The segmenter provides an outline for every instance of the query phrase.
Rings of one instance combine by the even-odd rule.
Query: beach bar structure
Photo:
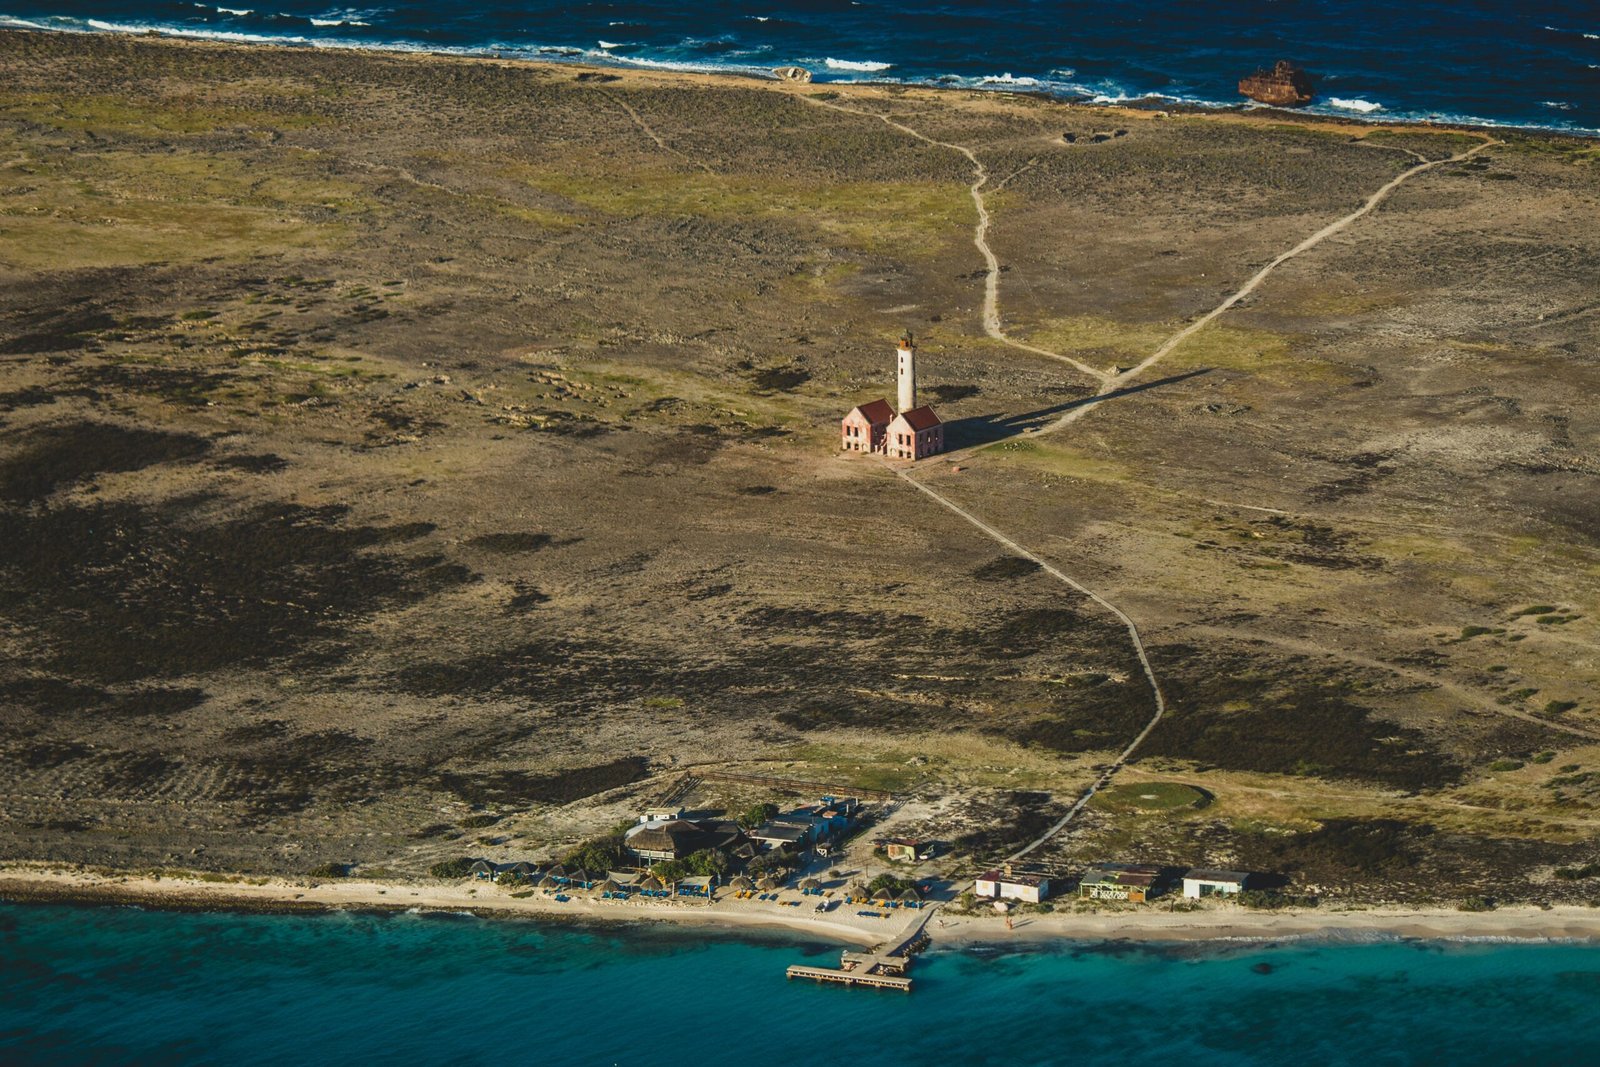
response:
[[[1183,876],[1183,897],[1190,899],[1199,899],[1207,897],[1235,895],[1247,889],[1251,874],[1246,872],[1206,869],[1191,869]]]
[[[1156,894],[1156,884],[1161,874],[1161,868],[1153,865],[1109,863],[1090,866],[1079,881],[1079,894],[1081,899],[1127,901],[1137,903],[1144,903]]]

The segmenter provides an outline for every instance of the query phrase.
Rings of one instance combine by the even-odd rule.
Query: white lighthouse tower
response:
[[[898,410],[903,413],[917,408],[916,395],[915,346],[912,335],[908,330],[899,341],[897,368],[898,394]]]

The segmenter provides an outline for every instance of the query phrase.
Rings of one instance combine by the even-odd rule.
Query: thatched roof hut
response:
[[[652,891],[658,891],[664,888],[663,882],[657,876],[652,875],[644,879],[640,886],[641,890]]]
[[[907,888],[899,895],[898,900],[902,903],[920,903],[921,897],[915,888]]]
[[[764,891],[769,891],[781,888],[782,882],[773,875],[769,874],[761,877],[758,883],[758,888]]]
[[[875,901],[888,901],[894,896],[888,888],[881,888],[871,894],[871,899]]]
[[[546,873],[547,877],[560,879],[566,877],[566,870],[562,864],[557,863],[550,868]]]
[[[800,888],[808,890],[816,890],[822,888],[822,884],[817,878],[808,878],[800,883]]]
[[[613,893],[622,892],[622,887],[614,880],[607,878],[596,887],[597,890],[606,893]]]
[[[546,889],[559,888],[563,883],[558,880],[554,874],[546,874],[538,883],[538,887]]]

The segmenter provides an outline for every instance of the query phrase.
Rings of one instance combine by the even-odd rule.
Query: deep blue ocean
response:
[[[1028,0],[936,3],[925,0],[731,0],[596,2],[592,0],[487,0],[475,3],[410,0],[346,7],[324,0],[0,0],[0,24],[105,32],[164,32],[229,40],[455,51],[696,70],[766,71],[793,63],[812,69],[820,81],[882,80],[998,89],[1027,89],[1113,101],[1148,99],[1216,106],[1237,104],[1237,79],[1280,58],[1295,60],[1321,79],[1313,111],[1394,119],[1438,119],[1600,133],[1600,4],[1586,0]]]
[[[911,995],[788,983],[783,969],[806,958],[835,960],[837,947],[727,938],[651,928],[591,929],[420,915],[258,916],[0,905],[0,1062],[7,1065],[150,1064],[368,1064],[525,1063],[717,1067],[762,1064],[963,1065],[1114,1064],[1237,1065],[1588,1064],[1600,1061],[1600,949],[1580,946],[1411,943],[1210,947],[1067,946],[1050,950],[932,951],[919,962]]]

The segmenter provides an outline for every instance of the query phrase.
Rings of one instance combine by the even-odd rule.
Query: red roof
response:
[[[901,416],[916,433],[940,426],[942,422],[930,406],[924,406],[902,413]]]
[[[894,410],[885,399],[879,399],[853,408],[851,414],[858,412],[872,425],[881,425],[889,423],[894,417]]]

